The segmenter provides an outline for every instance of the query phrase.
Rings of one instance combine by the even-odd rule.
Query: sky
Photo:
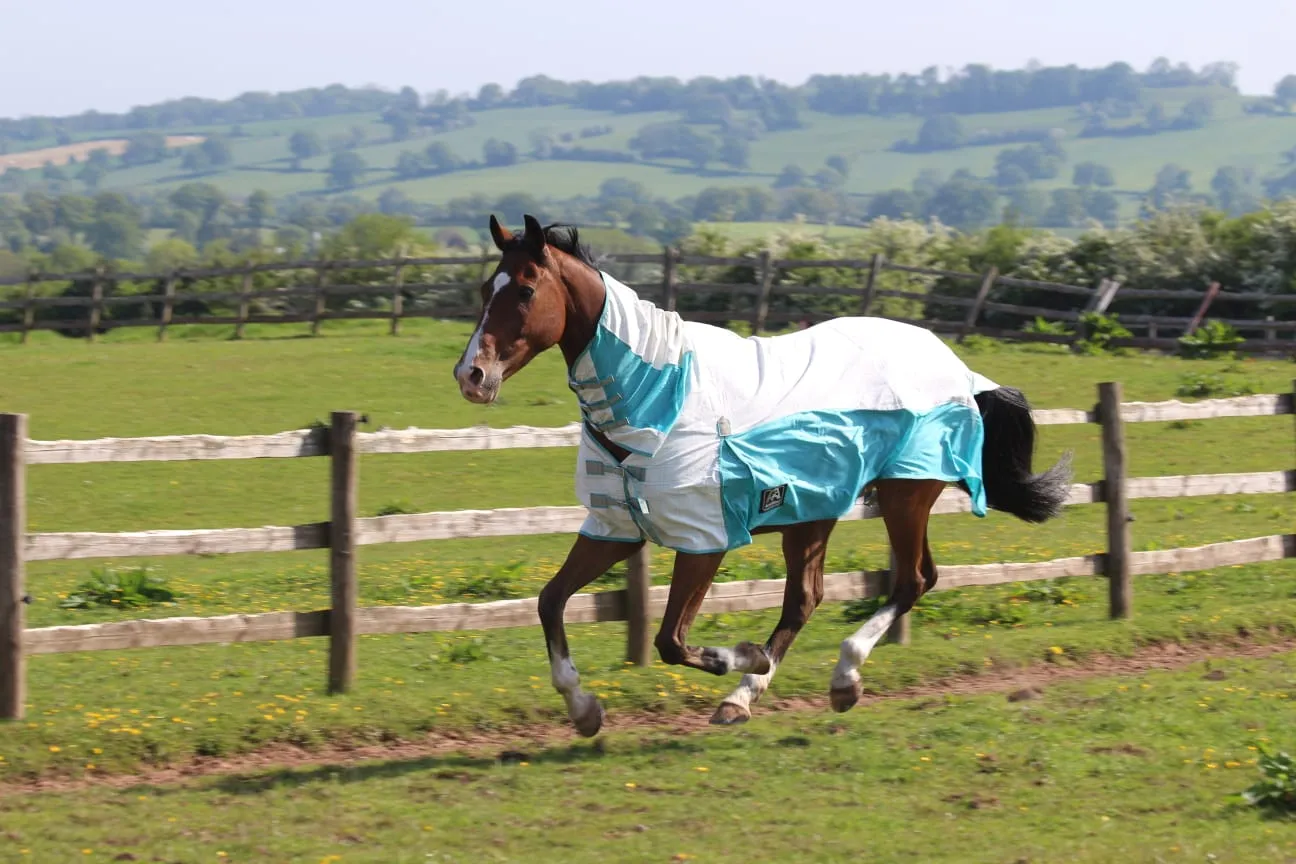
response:
[[[1142,70],[1159,55],[1198,67],[1213,60],[1237,62],[1242,92],[1269,93],[1277,80],[1296,69],[1290,46],[1296,23],[1294,0],[979,0],[744,0],[555,0],[220,0],[214,3],[191,0],[0,0],[1,117],[74,114],[89,109],[110,112],[185,96],[229,98],[246,91],[282,91],[336,83],[463,93],[492,82],[509,88],[521,78],[538,73],[566,80],[613,80],[645,75],[756,75],[798,85],[813,73],[916,73],[929,66],[957,69],[971,62],[1018,69],[1032,59],[1046,65],[1098,66],[1122,60]]]

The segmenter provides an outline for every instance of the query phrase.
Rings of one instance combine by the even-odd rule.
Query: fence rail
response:
[[[550,428],[413,429],[358,433],[355,412],[334,412],[330,426],[266,435],[234,436],[196,435],[78,441],[29,440],[24,415],[0,414],[0,717],[22,717],[25,700],[25,657],[35,654],[330,636],[329,685],[334,692],[348,690],[354,677],[356,637],[365,634],[466,630],[535,625],[537,598],[417,607],[357,607],[356,549],[369,544],[575,532],[585,517],[584,507],[503,508],[357,518],[356,455],[576,446],[579,424]],[[1270,494],[1296,491],[1296,470],[1130,478],[1125,469],[1124,423],[1296,414],[1296,380],[1292,392],[1196,402],[1122,402],[1120,384],[1099,384],[1099,403],[1092,409],[1036,410],[1032,415],[1040,425],[1097,424],[1102,428],[1104,476],[1099,482],[1072,484],[1067,506],[1103,503],[1109,512],[1105,552],[1050,561],[942,566],[938,590],[1075,576],[1099,576],[1109,580],[1112,617],[1132,615],[1131,575],[1226,566],[1296,557],[1296,534],[1280,534],[1187,548],[1132,553],[1128,511],[1129,500],[1231,494]],[[331,459],[330,521],[297,526],[106,533],[89,532],[25,533],[25,478],[27,465],[117,462],[318,457]],[[137,620],[25,629],[24,570],[27,561],[305,550],[329,549],[332,604],[330,610]],[[651,586],[646,550],[631,558],[627,589],[573,596],[565,615],[570,622],[628,621],[628,657],[644,664],[650,621],[662,614],[668,586]],[[784,580],[753,580],[712,585],[703,607],[704,613],[781,607]],[[842,600],[886,594],[887,569],[826,575],[825,599]],[[963,492],[948,488],[931,511],[935,514],[968,513],[971,503]],[[877,507],[858,502],[843,520],[879,518]],[[906,639],[907,619],[891,631],[894,639]]]
[[[632,288],[694,321],[747,321],[755,333],[780,325],[815,322],[831,315],[819,309],[772,309],[775,300],[802,297],[859,297],[858,314],[890,314],[877,308],[879,299],[899,299],[923,304],[924,314],[911,322],[963,337],[976,334],[1027,341],[1071,343],[1078,337],[999,326],[985,320],[987,313],[1075,326],[1086,312],[1110,313],[1112,304],[1159,300],[1195,303],[1194,315],[1120,314],[1123,325],[1144,330],[1144,335],[1110,340],[1112,346],[1174,350],[1180,343],[1166,333],[1194,333],[1210,310],[1226,303],[1233,316],[1241,303],[1254,307],[1249,315],[1219,319],[1252,336],[1236,347],[1247,352],[1296,353],[1296,295],[1222,290],[1215,283],[1203,291],[1125,288],[1108,278],[1091,287],[1001,275],[994,269],[980,274],[893,262],[882,256],[813,260],[687,255],[668,248],[660,254],[617,254],[608,265],[661,269],[659,282],[632,282]],[[470,295],[478,282],[420,282],[405,278],[410,266],[476,268],[483,279],[498,257],[488,256],[291,261],[154,273],[112,272],[32,273],[25,278],[0,278],[0,288],[22,286],[26,292],[18,299],[0,299],[0,318],[11,312],[15,320],[0,320],[0,332],[17,332],[25,342],[32,331],[54,330],[91,339],[113,328],[155,327],[163,340],[169,327],[187,324],[233,325],[241,337],[247,324],[309,324],[314,336],[325,321],[363,319],[390,320],[392,334],[399,332],[400,321],[412,318],[473,318],[479,312]],[[887,271],[921,278],[980,284],[969,296],[880,288],[878,278]],[[826,269],[860,271],[843,286],[780,283],[779,274]],[[727,267],[749,272],[752,281],[703,281],[681,278],[680,267]],[[748,301],[751,310],[678,308],[682,298],[726,295]],[[253,278],[259,274],[295,272],[312,275],[310,283],[274,289],[253,289]],[[389,284],[347,284],[328,277],[363,270],[392,272]],[[177,287],[197,280],[241,279],[239,291],[176,291]],[[1007,301],[994,293],[1000,288],[1027,289],[1057,305]],[[40,284],[82,285],[81,296],[41,296]],[[161,293],[117,294],[111,288],[121,283],[161,285]],[[386,302],[386,307],[328,308],[339,300]],[[302,307],[268,314],[252,305],[268,301]],[[943,306],[961,310],[958,320],[929,313]],[[84,310],[79,316],[42,317],[41,311]],[[421,307],[419,300],[454,300],[447,305]],[[205,307],[222,303],[233,311],[219,314]],[[184,310],[202,307],[199,315]]]

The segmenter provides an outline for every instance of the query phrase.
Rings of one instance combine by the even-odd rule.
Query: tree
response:
[[[224,137],[213,135],[207,137],[198,147],[204,155],[209,165],[216,168],[223,168],[233,163],[232,151],[228,142]]]
[[[720,162],[734,169],[744,169],[748,167],[750,160],[750,145],[745,138],[735,135],[727,135],[721,143],[717,156]]]
[[[943,223],[964,231],[973,231],[985,225],[994,215],[998,199],[998,192],[994,187],[961,170],[935,191],[924,207],[924,217],[938,219]]]
[[[268,193],[263,190],[255,190],[248,198],[246,203],[247,215],[249,222],[256,227],[261,227],[272,218],[274,212],[272,202]]]
[[[963,146],[965,139],[961,123],[954,114],[937,114],[927,119],[920,127],[915,148],[922,152],[953,149]]]
[[[826,158],[825,163],[826,166],[836,171],[844,177],[848,177],[850,172],[849,163],[845,156],[834,154]]]
[[[86,162],[78,172],[77,177],[89,190],[96,190],[108,172],[104,166],[90,162]]]
[[[192,146],[184,149],[181,159],[181,169],[191,174],[200,174],[209,170],[210,164],[204,150],[198,147]]]
[[[1275,99],[1286,108],[1291,108],[1296,102],[1296,74],[1292,74],[1284,77],[1275,85],[1274,92]]]
[[[328,183],[330,188],[339,189],[353,188],[362,178],[367,169],[367,165],[364,159],[352,151],[344,151],[333,155],[328,170]]]
[[[41,236],[49,234],[55,227],[57,223],[57,209],[55,200],[38,190],[30,190],[23,195],[22,223],[34,235]]]
[[[479,89],[476,101],[478,110],[488,110],[494,108],[501,107],[505,101],[505,95],[503,89],[499,84],[489,83],[484,85]]]
[[[416,123],[413,114],[407,111],[399,110],[394,110],[386,113],[383,118],[383,122],[390,128],[392,141],[403,141],[411,137]]]
[[[874,195],[868,202],[867,214],[869,219],[885,218],[894,219],[907,219],[916,217],[921,213],[922,205],[921,199],[913,192],[903,189],[893,189]]]
[[[833,168],[826,166],[815,174],[813,178],[816,186],[821,189],[828,190],[838,190],[845,186],[847,177]]]
[[[1005,163],[996,165],[995,184],[1001,188],[1008,189],[1020,188],[1029,185],[1031,177],[1027,170],[1018,164]]]
[[[445,173],[457,170],[462,166],[462,160],[454,154],[444,142],[433,142],[426,149],[424,155],[428,170],[433,174]]]
[[[784,167],[774,182],[774,188],[795,188],[807,186],[807,175],[805,170],[796,165],[790,164]]]
[[[121,157],[123,165],[134,166],[154,163],[162,161],[167,155],[166,139],[161,133],[151,132],[147,132],[131,136]]]
[[[1191,193],[1190,172],[1173,163],[1164,165],[1158,172],[1153,185],[1148,194],[1147,203],[1156,209],[1163,209],[1171,204],[1176,200]]]
[[[321,155],[324,151],[324,146],[318,134],[312,130],[300,130],[293,133],[289,140],[289,148],[293,158],[293,170],[301,170],[301,164],[304,160]]]
[[[516,164],[518,157],[517,147],[511,143],[492,138],[486,141],[483,147],[483,157],[486,165],[492,167],[498,167]]]
[[[1107,188],[1116,185],[1110,168],[1097,162],[1087,161],[1076,164],[1073,174],[1072,182],[1074,186],[1086,188],[1096,186]]]
[[[1118,224],[1119,212],[1119,203],[1115,195],[1103,189],[1084,189],[1083,194],[1083,203],[1086,215],[1108,227],[1114,227]]]
[[[395,168],[396,177],[403,180],[413,179],[425,175],[427,168],[424,159],[414,152],[402,151],[398,156]]]
[[[1255,176],[1252,170],[1236,166],[1224,166],[1217,170],[1211,181],[1211,188],[1219,207],[1232,215],[1239,215],[1255,208],[1260,201]]]
[[[109,212],[97,217],[87,232],[87,239],[92,249],[102,257],[118,259],[128,259],[136,257],[143,244],[144,233],[138,222],[127,214],[118,212]]]
[[[1172,125],[1175,129],[1198,129],[1207,125],[1214,113],[1214,106],[1211,100],[1204,97],[1199,97],[1191,100],[1182,108],[1181,112]]]
[[[1049,205],[1044,217],[1044,224],[1053,227],[1072,227],[1082,224],[1087,214],[1084,205],[1083,192],[1079,189],[1071,188],[1069,189],[1056,189],[1051,192]]]
[[[410,215],[414,209],[414,203],[400,188],[388,188],[378,197],[378,206],[381,213],[392,215]]]
[[[59,197],[55,203],[55,218],[56,224],[74,235],[86,230],[93,221],[94,215],[94,202],[89,198],[73,195],[64,195]]]

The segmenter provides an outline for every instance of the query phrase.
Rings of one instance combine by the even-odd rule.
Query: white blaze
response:
[[[490,306],[500,291],[510,283],[511,277],[508,273],[501,271],[494,277],[492,294],[485,305],[480,323],[474,332],[467,347],[458,364],[455,371],[456,376],[460,375],[465,368],[470,367],[475,360],[480,350],[481,338],[488,320]]]

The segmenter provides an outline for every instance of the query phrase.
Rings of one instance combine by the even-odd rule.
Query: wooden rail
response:
[[[24,415],[0,415],[0,717],[23,716],[26,656],[32,654],[329,636],[329,688],[336,693],[353,685],[357,635],[528,626],[536,624],[536,597],[480,604],[458,603],[424,607],[357,607],[356,549],[367,544],[575,532],[586,516],[584,507],[503,508],[357,518],[357,454],[575,446],[579,439],[579,424],[553,428],[408,429],[358,433],[353,412],[336,412],[327,427],[256,436],[187,436],[79,441],[27,440]],[[87,532],[25,533],[25,473],[28,465],[115,462],[312,457],[329,456],[332,466],[331,521],[298,526],[107,533]],[[1280,534],[1189,548],[1132,552],[1128,500],[1231,494],[1270,494],[1296,491],[1296,471],[1127,478],[1123,423],[1296,414],[1293,394],[1271,394],[1196,402],[1121,402],[1119,384],[1100,384],[1098,405],[1088,410],[1037,410],[1033,415],[1038,425],[1099,424],[1103,429],[1104,479],[1071,486],[1067,506],[1105,503],[1109,515],[1105,552],[1051,561],[943,566],[937,590],[1074,576],[1099,576],[1109,580],[1112,617],[1132,615],[1132,575],[1202,569],[1296,557],[1296,534]],[[24,569],[26,561],[283,551],[329,548],[332,603],[330,610],[138,620],[30,629],[23,627]],[[646,551],[630,561],[627,589],[574,596],[566,612],[571,622],[628,621],[627,658],[641,665],[650,661],[650,622],[661,615],[668,587],[651,585]],[[756,580],[713,585],[702,610],[711,613],[780,607],[784,580]],[[831,574],[825,578],[826,599],[843,600],[885,594],[888,570]],[[971,501],[952,487],[937,501],[933,514],[968,513]],[[843,520],[879,518],[877,508],[858,502]],[[892,638],[905,639],[907,622],[892,630]]]
[[[1078,339],[984,325],[981,320],[988,311],[1075,325],[1086,312],[1106,313],[1113,303],[1154,300],[1194,301],[1198,306],[1192,316],[1121,314],[1123,324],[1144,329],[1146,335],[1111,340],[1112,346],[1176,350],[1179,342],[1164,332],[1193,333],[1213,306],[1255,304],[1258,310],[1249,317],[1220,319],[1238,329],[1263,335],[1243,341],[1238,351],[1291,353],[1296,350],[1296,320],[1276,320],[1270,310],[1296,307],[1296,295],[1222,291],[1215,282],[1204,291],[1125,288],[1111,279],[1102,279],[1097,286],[1072,285],[1001,275],[994,267],[982,274],[891,262],[879,253],[865,259],[774,259],[766,252],[757,257],[724,257],[683,254],[669,247],[661,254],[615,255],[612,264],[660,268],[660,283],[631,285],[667,309],[677,310],[681,296],[726,294],[750,298],[751,311],[685,310],[680,314],[697,321],[746,320],[757,334],[771,325],[821,320],[825,313],[771,309],[775,298],[805,296],[859,296],[859,314],[866,314],[880,296],[960,309],[959,320],[924,317],[915,322],[956,335],[961,340],[972,334],[1031,341],[1071,343]],[[23,341],[35,330],[75,332],[92,341],[98,331],[122,327],[156,327],[161,341],[170,327],[185,324],[233,325],[236,337],[242,337],[248,323],[308,324],[313,336],[329,320],[378,319],[389,321],[389,333],[399,334],[401,320],[420,317],[471,318],[478,314],[477,305],[452,302],[470,294],[477,282],[422,282],[409,279],[409,267],[457,267],[459,280],[471,273],[484,277],[496,256],[400,258],[374,260],[288,261],[154,273],[110,272],[52,273],[0,279],[0,286],[24,286],[22,297],[0,301],[0,311],[13,310],[17,318],[9,323],[0,322],[0,332],[19,332]],[[958,297],[878,288],[878,276],[886,271],[949,281],[980,282],[974,296]],[[859,271],[856,287],[779,283],[780,274],[819,269]],[[1022,288],[1057,296],[1069,309],[1004,302],[993,295],[1001,287]],[[751,272],[751,281],[723,282],[681,279],[679,268],[727,267]],[[391,282],[384,284],[332,283],[328,275],[360,270],[390,270]],[[252,290],[255,274],[300,273],[300,283],[277,289]],[[177,284],[212,279],[238,280],[237,291],[176,291]],[[233,314],[176,315],[176,308],[191,302],[234,306]],[[39,296],[37,285],[89,285],[89,296]],[[387,302],[387,307],[328,309],[328,299],[365,298]],[[105,287],[123,283],[160,285],[160,293],[116,294]],[[267,314],[253,310],[253,301],[295,301],[298,308]],[[62,308],[85,309],[80,319],[44,319],[39,311]],[[453,301],[444,307],[422,308],[412,301],[440,297]],[[116,318],[113,310],[136,309],[138,313]]]

